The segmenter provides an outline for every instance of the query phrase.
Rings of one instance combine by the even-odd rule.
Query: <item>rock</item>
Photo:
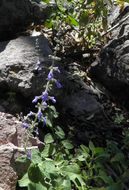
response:
[[[94,117],[96,113],[101,113],[102,111],[102,107],[97,99],[97,93],[94,92],[91,87],[90,87],[83,82],[77,74],[72,74],[75,73],[71,71],[67,72],[65,71],[64,73],[63,80],[61,79],[63,86],[63,88],[60,96],[58,96],[58,101],[60,105],[59,107],[63,115],[65,115],[67,119],[65,120],[67,120],[71,119],[70,124],[72,120],[74,123],[78,123],[79,119],[82,123],[85,123],[87,117],[91,116],[93,113]]]
[[[111,27],[115,27],[113,30],[112,29],[111,36],[113,38],[117,38],[118,36],[122,36],[123,30],[124,27],[124,35],[127,34],[128,34],[128,23],[129,19],[128,17],[129,7],[129,3],[125,2],[124,1],[122,9],[119,5],[117,5],[112,7],[111,10],[110,16],[108,18],[108,22],[110,26],[111,24]],[[124,22],[122,21],[123,19],[124,21]],[[126,18],[127,16],[127,20]],[[116,27],[114,26],[118,26]]]
[[[0,47],[0,49],[3,49],[0,54],[0,86],[5,89],[9,88],[13,91],[18,92],[18,91],[22,93],[25,97],[29,97],[30,95],[34,96],[35,92],[40,93],[42,87],[45,82],[45,78],[44,74],[35,76],[34,71],[36,66],[37,60],[38,62],[39,58],[45,71],[46,64],[50,63],[50,61],[48,61],[48,55],[52,53],[47,40],[46,38],[42,36],[36,37],[23,36],[16,39],[6,42],[1,42]],[[38,40],[39,46],[39,50],[36,46],[36,40]]]
[[[38,24],[44,22],[45,20],[49,15],[51,11],[51,6],[47,6],[41,3],[37,3],[36,1],[26,0],[1,0],[0,3],[0,41],[10,39],[15,36],[16,33],[20,32],[25,31],[27,27],[34,23]]]
[[[1,165],[0,172],[0,187],[4,190],[14,190],[16,189],[17,175],[16,173],[10,165],[11,160],[13,156],[13,151],[9,149],[7,149],[3,150],[5,148],[2,146],[0,146],[0,167]],[[2,151],[1,149],[2,148]]]
[[[98,59],[93,63],[91,68],[90,71],[92,76],[95,77],[112,92],[115,94],[118,99],[123,100],[126,102],[126,106],[129,107],[128,99],[129,97],[129,48],[129,38],[128,27],[129,17],[125,22],[121,24],[121,26],[115,29],[114,30],[115,37],[102,49]]]
[[[31,102],[35,95],[40,95],[44,90],[43,86],[46,84],[46,80],[49,70],[49,68],[52,62],[47,55],[52,54],[49,44],[46,38],[42,36],[33,37],[27,36],[22,36],[13,40],[6,42],[0,44],[1,53],[0,54],[0,86],[1,90],[6,89],[19,95],[24,98],[20,98],[21,104],[24,104],[24,100],[28,98]],[[56,106],[59,113],[66,119],[63,121],[68,121],[68,124],[74,123],[75,129],[77,125],[79,131],[81,126],[82,122],[85,127],[85,131],[89,127],[90,130],[90,118],[97,120],[99,113],[102,117],[101,120],[104,118],[103,113],[103,107],[99,102],[98,93],[94,87],[89,86],[81,79],[79,74],[77,74],[79,70],[77,65],[73,63],[69,64],[63,64],[55,62],[55,65],[59,66],[61,73],[54,76],[62,83],[63,88],[59,89],[58,90],[55,84],[53,90],[51,93],[52,97],[54,95],[57,100]],[[36,69],[38,60],[40,60],[40,70]],[[13,101],[15,105],[16,100],[13,100]],[[1,105],[7,110],[3,104]],[[81,123],[79,126],[78,122]],[[37,41],[38,43],[38,48],[37,45]]]
[[[4,113],[0,112],[0,189],[5,190],[15,190],[18,177],[18,174],[20,175],[21,171],[25,170],[24,169],[19,167],[19,169],[20,173],[17,173],[16,171],[16,167],[15,158],[20,154],[21,154],[19,150],[15,148],[23,147],[24,141],[25,131],[21,126],[21,122],[18,121],[18,119],[9,114]],[[37,145],[40,143],[35,139],[33,138],[29,140],[29,144],[32,146],[33,145]]]

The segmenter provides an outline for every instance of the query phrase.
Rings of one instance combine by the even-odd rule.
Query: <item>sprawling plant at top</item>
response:
[[[107,17],[109,9],[112,4],[111,0],[104,1],[106,0],[64,0],[66,1],[60,0],[55,0],[53,3],[55,5],[56,9],[52,11],[50,18],[46,21],[45,26],[48,28],[52,28],[54,32],[54,35],[55,39],[58,38],[56,43],[59,43],[58,39],[65,35],[66,41],[66,42],[70,41],[74,41],[73,43],[75,46],[75,43],[79,44],[84,48],[88,48],[94,46],[96,42],[96,40],[100,39],[101,35],[101,33],[107,29]],[[48,4],[52,3],[52,1],[48,0],[41,0],[44,2]],[[64,44],[64,41],[63,43],[64,38],[60,43]],[[68,38],[67,40],[68,36],[70,36],[69,39]]]

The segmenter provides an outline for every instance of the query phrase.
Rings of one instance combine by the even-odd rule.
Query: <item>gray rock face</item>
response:
[[[129,33],[127,29],[129,27],[128,23],[129,19],[118,28],[114,29],[115,38],[112,39],[102,50],[99,56],[98,60],[93,63],[91,69],[91,74],[94,76],[105,85],[105,86],[119,97],[123,99],[127,106],[127,103],[129,107],[128,101],[127,101],[129,97]]]
[[[23,95],[29,97],[31,94],[32,96],[36,93],[33,92],[35,92],[39,93],[40,92],[44,82],[45,82],[45,77],[43,74],[38,76],[34,75],[34,70],[36,66],[38,59],[40,59],[45,71],[45,67],[48,67],[48,55],[52,53],[49,47],[48,42],[45,37],[20,37],[14,40],[13,40],[6,42],[2,42],[0,45],[1,49],[3,49],[0,54],[0,86],[6,87],[7,86],[13,90],[16,91],[20,91]],[[38,50],[38,46],[36,49],[36,39],[38,39],[39,44],[40,48]]]
[[[83,82],[76,76],[72,77],[69,77],[71,73],[65,73],[64,77],[67,77],[62,80],[63,88],[64,88],[62,92],[61,91],[61,96],[57,99],[59,99],[59,103],[61,104],[62,112],[66,117],[67,119],[65,120],[72,120],[70,121],[71,125],[73,121],[73,123],[78,123],[78,121],[81,121],[81,123],[85,123],[86,124],[87,117],[91,116],[93,114],[94,117],[96,113],[101,113],[102,111],[102,107],[98,101],[97,100],[97,94],[94,93],[92,89]]]
[[[27,28],[32,22],[35,23],[40,23],[44,21],[47,17],[49,14],[51,7],[44,6],[44,5],[40,3],[36,3],[35,1],[27,0],[1,0],[0,3],[0,40],[4,40],[8,38],[9,39],[13,36],[18,32],[20,32],[26,30],[26,26]]]
[[[120,6],[116,5],[111,8],[109,18],[108,16],[108,21],[109,25],[111,25],[113,27],[117,25],[117,28],[113,29],[111,33],[112,38],[114,39],[123,35],[123,28],[124,30],[124,35],[127,35],[128,33],[128,26],[129,18],[125,19],[127,16],[128,18],[129,7],[129,3],[125,2],[124,2],[122,10]],[[124,22],[121,21],[124,19]]]

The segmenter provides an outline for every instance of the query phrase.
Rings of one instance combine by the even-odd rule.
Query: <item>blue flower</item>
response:
[[[51,69],[48,75],[48,80],[52,80],[54,76],[53,75],[53,71]]]
[[[45,103],[48,99],[48,92],[46,91],[45,90],[42,94],[42,99]]]
[[[55,82],[57,87],[58,88],[62,88],[62,86],[60,82],[56,80]]]
[[[41,120],[41,119],[43,115],[40,109],[37,114],[38,119]]]
[[[30,110],[29,114],[26,115],[29,117],[30,117],[35,114],[31,111]]]
[[[22,122],[22,127],[26,129],[30,128],[29,127],[29,126],[25,121],[23,124]]]
[[[56,103],[56,101],[55,97],[52,96],[48,98],[54,103]]]
[[[40,97],[36,96],[35,97],[32,102],[33,103],[37,103],[37,102],[39,98]]]

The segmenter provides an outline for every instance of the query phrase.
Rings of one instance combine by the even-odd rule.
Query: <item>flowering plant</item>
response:
[[[30,111],[24,119],[22,126],[26,129],[27,137],[35,133],[37,136],[39,132],[38,130],[39,122],[42,127],[48,126],[50,130],[44,137],[42,149],[27,149],[27,144],[25,144],[25,149],[27,154],[23,159],[22,157],[22,162],[29,162],[27,171],[19,181],[19,187],[27,187],[28,190],[82,190],[103,189],[107,190],[111,189],[116,190],[128,189],[126,185],[122,180],[124,174],[127,178],[129,174],[123,173],[123,168],[128,168],[129,163],[125,161],[125,156],[121,150],[114,143],[110,144],[105,148],[99,147],[95,147],[93,143],[90,141],[88,146],[82,145],[78,147],[71,142],[70,137],[66,137],[65,133],[60,126],[56,126],[52,123],[52,119],[57,117],[58,115],[54,106],[49,104],[56,104],[56,98],[50,94],[51,88],[52,90],[52,85],[56,85],[57,88],[61,88],[62,86],[60,82],[55,77],[56,72],[61,73],[58,67],[54,66],[54,60],[51,67],[50,65],[48,76],[47,74],[47,82],[44,90],[39,96],[35,96],[32,102],[35,105],[37,112]],[[116,170],[119,170],[119,175],[116,175]]]
[[[40,122],[41,125],[42,123],[42,127],[47,126],[52,127],[52,117],[50,120],[50,114],[47,113],[48,112],[50,113],[50,109],[54,118],[55,116],[55,119],[58,115],[54,106],[52,105],[50,105],[50,103],[55,104],[56,102],[56,98],[53,96],[49,95],[51,89],[53,84],[55,84],[57,88],[62,88],[62,86],[60,82],[55,78],[55,74],[56,72],[60,73],[60,71],[58,67],[56,66],[54,66],[54,60],[52,60],[52,64],[49,68],[49,72],[47,78],[47,82],[45,88],[45,90],[39,96],[35,96],[33,100],[32,101],[33,104],[35,104],[35,108],[37,109],[37,112],[34,112],[30,111],[24,118],[24,120],[22,124],[22,127],[26,129],[27,139],[26,138],[25,150],[26,148],[28,139],[33,133],[38,136],[39,134],[38,127]],[[38,63],[39,65],[39,60]]]
[[[127,189],[127,185],[122,182],[123,173],[121,172],[123,167],[128,167],[128,163],[125,161],[125,157],[122,151],[114,144],[110,144],[105,148],[99,147],[95,147],[93,143],[90,141],[88,146],[82,145],[79,147],[73,145],[70,140],[70,137],[66,137],[66,136],[63,130],[60,126],[54,126],[52,123],[52,118],[58,116],[56,110],[50,103],[56,104],[56,98],[50,95],[50,91],[53,83],[59,88],[63,87],[61,84],[55,77],[55,72],[61,73],[60,72],[59,68],[53,65],[49,68],[49,72],[47,76],[47,82],[44,90],[39,96],[35,96],[31,103],[35,104],[37,111],[36,113],[31,111],[24,119],[22,126],[26,129],[28,136],[32,135],[33,131],[38,136],[38,128],[39,122],[42,127],[48,126],[50,130],[44,137],[43,146],[41,150],[35,149],[29,150],[25,147],[27,155],[23,159],[22,157],[22,162],[29,162],[28,169],[27,171],[19,181],[19,187],[27,187],[28,190],[71,190],[75,189],[80,190],[86,190],[103,189],[107,190],[109,189],[118,190],[118,189],[122,190],[123,188]],[[115,172],[117,168],[119,172],[119,176],[117,176]],[[111,169],[113,171],[111,174]]]

